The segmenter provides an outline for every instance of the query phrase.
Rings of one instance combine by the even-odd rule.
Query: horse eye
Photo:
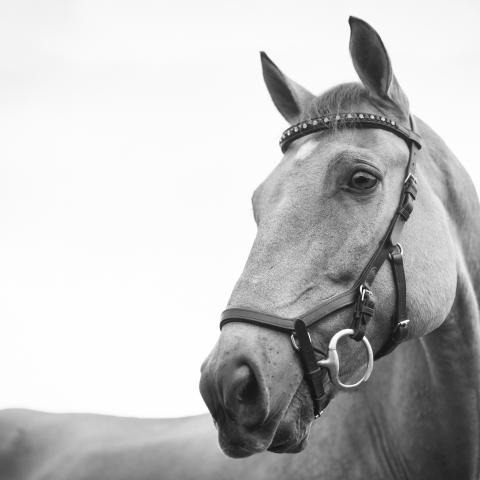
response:
[[[364,191],[373,189],[378,183],[378,178],[368,172],[364,171],[357,171],[352,175],[349,186],[355,189]]]

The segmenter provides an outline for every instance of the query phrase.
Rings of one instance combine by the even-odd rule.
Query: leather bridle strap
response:
[[[348,290],[323,301],[320,305],[294,319],[246,308],[231,308],[224,311],[221,316],[220,328],[230,322],[244,322],[291,334],[294,347],[299,351],[307,382],[310,388],[314,402],[314,412],[316,416],[320,413],[322,397],[324,393],[322,368],[318,366],[315,351],[320,352],[312,344],[308,329],[327,316],[354,305],[354,314],[352,324],[353,333],[352,338],[358,341],[362,340],[368,322],[373,318],[375,306],[371,287],[380,268],[388,258],[391,262],[397,299],[395,311],[392,321],[391,334],[386,343],[375,355],[376,359],[389,353],[408,336],[408,322],[406,304],[406,284],[403,260],[403,250],[398,242],[406,222],[410,217],[417,192],[415,175],[417,151],[421,148],[420,138],[416,132],[414,121],[410,116],[410,130],[397,124],[380,115],[356,113],[331,115],[302,122],[292,127],[283,134],[280,144],[283,152],[293,140],[320,130],[361,127],[366,128],[381,128],[392,132],[407,142],[409,149],[409,158],[405,173],[399,204],[385,233],[368,263],[352,287]]]
[[[320,415],[322,408],[322,402],[324,399],[324,391],[323,382],[325,375],[325,369],[319,366],[314,351],[316,350],[312,344],[310,335],[305,324],[301,319],[297,319],[294,323],[294,333],[291,337],[293,346],[299,353],[304,371],[304,375],[312,397],[314,408],[314,416],[316,417]]]
[[[397,297],[395,313],[392,317],[392,323],[391,334],[386,344],[376,353],[375,358],[377,359],[388,354],[402,342],[406,339],[408,332],[409,319],[407,318],[406,297],[406,281],[403,263],[403,252],[401,247],[398,243],[390,253],[390,257]]]

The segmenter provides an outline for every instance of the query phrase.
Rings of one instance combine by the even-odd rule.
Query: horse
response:
[[[258,322],[224,322],[218,341],[201,367],[200,390],[214,420],[208,415],[174,419],[139,419],[87,414],[53,414],[19,409],[0,411],[0,480],[42,480],[265,479],[427,479],[479,478],[479,260],[477,256],[480,228],[478,199],[468,175],[441,139],[418,117],[411,122],[421,141],[413,134],[404,138],[410,115],[407,97],[393,74],[390,60],[379,34],[364,21],[351,17],[350,54],[361,83],[340,84],[317,97],[282,73],[265,54],[261,56],[264,78],[275,105],[292,126],[282,138],[283,159],[252,196],[258,232],[243,272],[234,288],[228,308],[262,312],[263,318],[299,319],[327,299],[339,298],[354,285],[388,230],[389,221],[406,212],[397,205],[403,191],[415,198],[415,207],[401,234],[401,245],[391,245],[392,269],[386,262],[359,296],[360,323],[352,330],[352,305],[333,311],[309,327],[304,338],[298,322],[292,335]],[[392,321],[401,305],[409,317],[397,322],[403,332],[394,349],[375,361],[370,379],[364,370],[392,338]],[[311,346],[323,372],[316,376],[306,369],[305,347]],[[416,140],[418,144],[415,192],[411,176],[404,177]],[[346,128],[319,128],[317,118],[334,122],[342,112]],[[357,116],[351,121],[352,112],[367,112],[375,116],[369,128],[360,128],[368,119]],[[360,383],[356,390],[341,386]],[[341,370],[333,375],[335,365]]]
[[[253,193],[252,202],[257,232],[249,257],[222,316],[220,338],[202,366],[200,390],[218,429],[219,445],[227,456],[243,459],[266,451],[297,454],[290,460],[279,460],[275,474],[266,469],[261,478],[301,478],[350,479],[383,478],[422,479],[479,479],[479,366],[480,220],[478,199],[468,174],[438,135],[421,120],[410,115],[408,99],[394,75],[389,55],[378,33],[364,21],[351,17],[350,55],[361,83],[340,84],[317,97],[285,75],[266,55],[262,55],[263,76],[274,105],[291,125],[280,140],[284,158]]]

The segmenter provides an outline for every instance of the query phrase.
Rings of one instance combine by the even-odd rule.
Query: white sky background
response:
[[[277,142],[285,123],[272,105],[262,80],[258,52],[265,49],[283,71],[316,93],[339,82],[357,80],[348,52],[348,14],[365,19],[379,31],[391,56],[395,73],[411,100],[412,110],[439,132],[479,184],[478,125],[480,72],[479,7],[476,1],[241,1],[52,1],[1,0],[0,9],[0,407],[25,407],[53,411],[82,411],[155,417],[185,415],[207,411],[198,392],[199,366],[217,339],[219,315],[245,262],[255,231],[250,205],[251,192],[281,157]]]

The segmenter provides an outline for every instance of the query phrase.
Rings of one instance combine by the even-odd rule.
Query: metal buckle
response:
[[[314,416],[314,418],[315,420],[321,417],[324,412],[324,410],[321,410],[319,413]]]
[[[410,321],[410,319],[405,319],[405,320],[398,322],[397,327],[398,328],[403,328],[407,327]]]
[[[300,351],[300,347],[298,345],[296,341],[295,334],[295,332],[293,332],[290,337],[293,348],[297,351]],[[312,339],[309,331],[307,331],[307,334],[310,342],[312,345]]]
[[[410,180],[414,183],[416,184],[417,182],[417,180],[415,176],[410,172],[407,176],[404,182],[404,184],[407,184]]]
[[[360,285],[359,289],[361,297],[361,301],[363,302],[365,298],[366,295],[371,296],[373,295],[371,291],[368,289],[362,284],[363,285]]]
[[[393,246],[396,247],[400,250],[399,251],[398,253],[402,256],[403,256],[403,248],[401,244],[399,243],[397,243],[397,244]],[[393,259],[392,256],[392,252],[389,252],[389,258],[392,259]]]

